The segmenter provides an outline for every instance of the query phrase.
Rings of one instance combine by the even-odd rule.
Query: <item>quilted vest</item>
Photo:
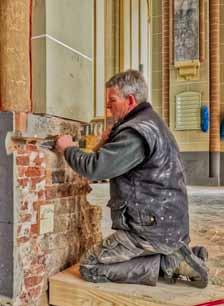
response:
[[[145,148],[145,160],[127,173],[110,180],[110,199],[107,205],[111,208],[112,228],[126,230],[148,241],[157,251],[165,254],[169,254],[182,246],[181,242],[189,243],[189,226],[188,203],[185,181],[184,169],[181,161],[178,147],[174,138],[167,127],[154,110],[149,103],[145,102],[140,104],[133,110],[120,122],[113,127],[109,140],[113,142],[114,137],[126,129],[131,129],[142,138]]]

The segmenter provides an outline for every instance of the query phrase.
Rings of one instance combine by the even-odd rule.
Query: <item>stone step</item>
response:
[[[152,287],[141,285],[110,283],[90,283],[85,281],[80,278],[78,265],[75,265],[66,270],[55,275],[50,278],[50,305],[57,306],[163,306],[192,306],[210,301],[224,298],[224,292],[223,287],[219,287],[210,285],[205,289],[200,289],[194,288],[183,282],[179,282],[175,285],[168,285],[159,281],[156,287]]]

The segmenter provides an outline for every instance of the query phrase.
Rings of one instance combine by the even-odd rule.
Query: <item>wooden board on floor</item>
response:
[[[47,292],[44,292],[41,297],[40,301],[39,306],[49,306],[48,300],[48,296]]]
[[[122,306],[122,305],[135,306],[158,306],[158,304],[154,304],[153,300],[148,293],[150,287],[146,286],[133,285],[109,283],[100,284],[90,283],[83,280],[80,277],[77,265],[50,278],[50,304],[56,306],[113,306],[117,305]],[[165,305],[172,305],[170,304],[162,304]]]
[[[201,289],[190,287],[189,284],[179,282],[175,285],[169,285],[165,284],[160,281],[156,287],[153,287],[141,285],[110,283],[93,283],[87,282],[81,279],[79,273],[78,266],[76,265],[50,278],[50,305],[57,306],[172,306],[191,306],[207,302],[208,301],[224,298],[224,288],[210,284],[207,288]]]

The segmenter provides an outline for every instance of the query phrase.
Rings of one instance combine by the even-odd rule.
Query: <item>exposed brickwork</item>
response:
[[[78,261],[83,252],[93,244],[101,239],[100,224],[101,211],[98,207],[90,205],[86,199],[86,195],[91,190],[86,179],[81,177],[70,168],[62,156],[45,149],[41,149],[37,143],[18,145],[18,149],[15,154],[16,166],[17,191],[16,206],[16,243],[15,247],[16,251],[17,272],[15,274],[17,292],[18,292],[15,302],[15,306],[37,306],[40,298],[47,286],[47,282],[48,276],[57,272]],[[39,235],[39,227],[38,220],[40,207],[47,204],[53,204],[54,208],[54,231],[43,235]],[[66,120],[61,120],[57,118],[57,129],[60,122],[64,126]],[[69,124],[73,122],[67,123],[67,132],[69,132]],[[76,124],[77,134],[80,126]],[[75,129],[73,123],[72,132]],[[52,134],[53,129],[51,125]]]
[[[210,152],[220,152],[220,0],[214,0],[210,2],[210,35],[210,111],[211,115],[210,126]]]

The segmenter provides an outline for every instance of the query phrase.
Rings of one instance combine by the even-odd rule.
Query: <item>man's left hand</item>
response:
[[[55,147],[57,151],[63,154],[64,154],[64,151],[69,147],[74,146],[73,140],[71,135],[62,135],[57,138]]]

